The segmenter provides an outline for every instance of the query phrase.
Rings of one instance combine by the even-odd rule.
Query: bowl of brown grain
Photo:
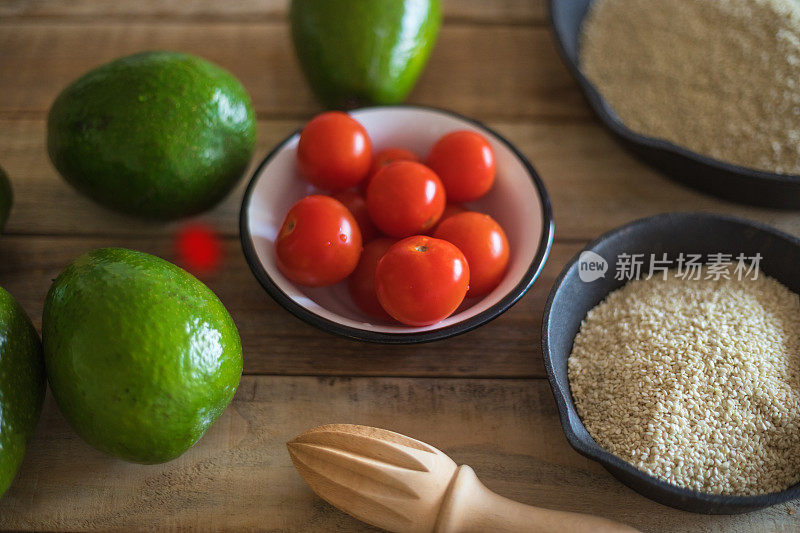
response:
[[[800,497],[800,272],[800,240],[772,228],[742,219],[706,213],[670,213],[639,220],[608,232],[584,248],[567,265],[555,283],[546,306],[543,323],[543,357],[566,439],[578,452],[604,466],[616,478],[650,499],[686,511],[711,514],[743,513]]]

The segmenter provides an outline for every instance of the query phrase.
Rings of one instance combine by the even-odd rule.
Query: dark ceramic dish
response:
[[[552,27],[562,59],[578,83],[593,110],[603,123],[628,150],[673,179],[696,189],[730,200],[753,205],[783,208],[800,208],[800,176],[776,174],[733,165],[701,155],[664,140],[647,137],[633,132],[622,123],[594,86],[589,82],[579,69],[579,39],[582,22],[593,0],[550,0],[549,4]]]
[[[240,216],[240,236],[245,257],[256,278],[273,299],[297,317],[325,331],[352,339],[389,344],[405,344],[435,341],[470,331],[498,317],[522,297],[536,280],[548,256],[553,237],[553,216],[545,187],[532,165],[509,141],[480,123],[448,111],[420,106],[383,106],[358,109],[350,112],[367,130],[376,150],[389,146],[403,146],[423,156],[440,136],[453,130],[466,129],[476,131],[485,136],[494,149],[498,171],[496,181],[489,193],[468,207],[490,214],[504,227],[512,251],[506,276],[494,291],[475,301],[467,301],[452,315],[438,324],[426,327],[410,327],[374,319],[363,314],[352,302],[344,282],[333,286],[311,289],[298,286],[285,278],[277,267],[274,252],[274,239],[289,208],[302,197],[317,192],[300,177],[296,168],[296,150],[299,134],[295,132],[279,144],[257,168],[244,194]]]
[[[777,279],[792,291],[800,293],[800,240],[771,228],[742,219],[703,213],[670,213],[646,218],[610,231],[588,245],[570,261],[554,284],[544,312],[543,329],[543,357],[549,380],[557,405],[563,429],[571,446],[585,456],[598,462],[622,482],[645,496],[665,505],[692,512],[711,514],[730,514],[746,512],[788,501],[800,496],[800,484],[780,492],[756,496],[730,496],[706,494],[671,485],[643,472],[600,447],[587,432],[575,409],[568,379],[567,363],[574,339],[586,314],[610,293],[626,283],[615,279],[616,258],[621,254],[656,254],[659,259],[664,252],[672,262],[681,252],[688,254],[730,253],[735,257],[742,252],[749,257],[761,253],[760,271]],[[609,269],[605,276],[589,282],[581,281],[579,274],[579,256],[586,251],[593,251],[608,261]]]

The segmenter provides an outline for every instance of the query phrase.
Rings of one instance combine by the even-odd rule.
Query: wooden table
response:
[[[237,235],[238,209],[246,179],[220,206],[199,218],[217,226],[224,235],[228,257],[224,271],[207,282],[231,311],[243,338],[246,371],[233,404],[198,444],[178,460],[159,466],[131,465],[101,454],[82,442],[66,424],[50,397],[18,479],[0,502],[0,529],[263,529],[273,531],[372,531],[316,498],[293,470],[283,443],[309,427],[330,422],[361,423],[389,428],[435,444],[459,462],[471,464],[491,489],[528,504],[608,516],[648,531],[792,531],[800,528],[796,502],[741,516],[701,516],[673,510],[639,496],[570,448],[561,431],[541,360],[540,329],[543,305],[555,277],[569,258],[588,240],[617,225],[647,215],[674,210],[706,210],[743,215],[800,235],[800,217],[794,212],[747,208],[701,195],[667,180],[625,153],[596,122],[556,54],[546,22],[543,0],[448,0],[439,43],[410,102],[445,107],[484,121],[514,142],[536,166],[550,191],[556,218],[556,240],[544,273],[523,301],[491,324],[454,339],[420,346],[388,347],[356,343],[327,335],[292,317],[263,292],[244,262]],[[61,180],[48,161],[44,144],[46,111],[61,88],[88,69],[119,56],[146,49],[173,49],[198,54],[231,70],[250,90],[260,119],[257,158],[319,110],[300,75],[289,42],[284,0],[141,0],[135,3],[112,0],[1,0],[0,5],[0,164],[10,173],[17,201],[5,234],[0,239],[0,284],[17,297],[39,327],[44,296],[52,279],[74,256],[98,246],[123,246],[172,258],[171,238],[177,225],[150,224],[111,213],[79,195]]]

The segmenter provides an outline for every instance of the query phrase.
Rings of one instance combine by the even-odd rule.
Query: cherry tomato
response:
[[[301,285],[313,287],[330,285],[338,282],[350,275],[357,265],[362,249],[362,237],[354,217],[342,203],[328,196],[312,195],[302,199],[289,210],[276,240],[277,265],[283,274],[292,281]]]
[[[344,190],[357,184],[367,176],[371,162],[371,142],[366,131],[361,124],[344,112],[328,112],[319,115],[306,124],[300,135],[297,153],[300,172],[309,182],[323,190],[332,191]]]
[[[367,192],[367,205],[370,216],[378,229],[390,236],[400,238],[423,233],[434,225],[439,220],[446,203],[445,192],[441,182],[434,172],[422,164],[408,161],[399,161],[387,165],[374,176]]]
[[[363,242],[367,243],[379,236],[379,232],[375,227],[370,217],[364,197],[356,192],[347,190],[334,194],[333,198],[341,202],[353,215],[358,225],[361,232]]]
[[[474,212],[465,212],[450,217],[440,223],[434,235],[436,238],[446,240],[459,248],[466,257],[470,270],[470,285],[467,296],[471,297],[484,295],[494,289],[501,281],[506,271],[509,260],[509,244],[506,236],[500,225],[488,215]]]
[[[375,288],[375,274],[378,262],[386,252],[396,241],[389,238],[378,238],[365,245],[357,267],[348,279],[348,286],[350,294],[355,303],[366,313],[375,317],[390,320],[391,318],[378,301]]]
[[[377,152],[373,158],[371,167],[367,178],[361,182],[362,191],[366,192],[368,186],[375,174],[385,166],[393,162],[405,160],[419,162],[419,157],[411,151],[401,148],[390,147]]]
[[[466,258],[456,246],[443,240],[421,235],[407,238],[395,243],[383,256],[378,263],[375,276],[375,286],[378,299],[383,308],[396,320],[411,326],[424,326],[436,323],[450,316],[463,301],[469,286],[469,268]]]
[[[436,230],[441,224],[444,220],[454,215],[459,213],[468,212],[466,208],[459,204],[453,204],[447,203],[445,208],[437,224],[432,227],[426,234],[433,235]]]
[[[435,143],[425,162],[440,178],[444,185],[449,202],[466,202],[474,200],[484,195],[491,187],[494,181],[496,168],[493,150],[487,140],[481,135],[471,131],[462,130],[446,134]]]

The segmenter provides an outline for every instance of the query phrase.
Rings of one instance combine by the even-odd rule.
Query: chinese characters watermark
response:
[[[628,280],[641,279],[645,271],[644,279],[650,279],[658,275],[667,280],[669,268],[675,268],[675,277],[686,280],[707,280],[736,279],[740,281],[746,279],[756,280],[759,275],[759,268],[762,257],[760,253],[750,256],[741,253],[736,255],[728,253],[688,254],[681,253],[673,260],[668,259],[666,252],[660,255],[656,254],[630,254],[622,253],[617,258],[615,276],[615,280]]]

